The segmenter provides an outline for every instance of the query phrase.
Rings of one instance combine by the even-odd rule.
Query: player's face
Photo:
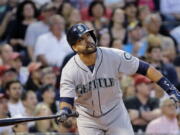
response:
[[[77,41],[75,45],[72,46],[75,51],[80,54],[91,54],[95,52],[96,52],[97,49],[96,46],[95,42],[91,36],[90,33],[84,33],[86,34],[82,35],[82,37]]]

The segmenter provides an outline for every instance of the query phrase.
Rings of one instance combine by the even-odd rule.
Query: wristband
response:
[[[72,105],[73,107],[74,103],[74,98],[68,97],[60,97],[60,102],[66,102]]]
[[[166,91],[168,95],[171,95],[169,96],[174,98],[173,99],[178,101],[179,99],[180,101],[180,93],[176,87],[167,79],[164,77],[162,77],[157,83],[160,87],[164,89],[165,93]]]
[[[174,91],[179,91],[177,89],[167,78],[163,77],[156,83],[167,92],[167,94],[171,95],[172,94],[176,92]]]

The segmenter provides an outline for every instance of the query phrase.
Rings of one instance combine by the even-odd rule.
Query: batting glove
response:
[[[56,123],[58,123],[56,124],[61,123],[67,120],[68,119],[68,115],[72,113],[71,109],[67,107],[65,107],[62,109],[57,113],[58,117],[56,119]]]
[[[170,99],[171,99],[176,103],[180,101],[180,93],[177,89],[176,91],[172,91],[170,95],[169,94]]]

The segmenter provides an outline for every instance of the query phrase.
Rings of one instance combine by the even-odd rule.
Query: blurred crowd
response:
[[[98,39],[98,46],[120,49],[126,51],[139,58],[148,62],[161,72],[180,90],[180,0],[0,0],[0,119],[10,117],[43,116],[56,114],[59,108],[58,104],[59,98],[59,83],[61,75],[61,70],[69,58],[73,55],[73,51],[66,41],[66,34],[68,28],[77,23],[84,23],[89,27],[93,29]],[[170,100],[165,92],[157,85],[145,77],[140,75],[128,76],[120,73],[119,78],[122,89],[124,101],[129,114],[135,133],[162,134],[168,134],[166,135],[180,134],[180,108]],[[36,133],[40,132],[44,134],[48,132],[61,134],[68,133],[73,135],[78,132],[75,118],[71,118],[64,123],[58,124],[53,120],[48,120],[19,124],[12,126],[4,127],[0,127],[0,135],[9,135],[13,133]]]

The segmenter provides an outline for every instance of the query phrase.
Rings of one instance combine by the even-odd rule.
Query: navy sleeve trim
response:
[[[74,103],[74,98],[66,97],[61,97],[60,100],[60,102],[66,102],[72,105],[73,107]]]
[[[147,63],[141,60],[139,62],[139,66],[137,72],[138,73],[144,75],[146,75],[149,67],[150,65]]]
[[[170,95],[176,91],[178,91],[176,88],[167,78],[163,77],[156,83]]]

